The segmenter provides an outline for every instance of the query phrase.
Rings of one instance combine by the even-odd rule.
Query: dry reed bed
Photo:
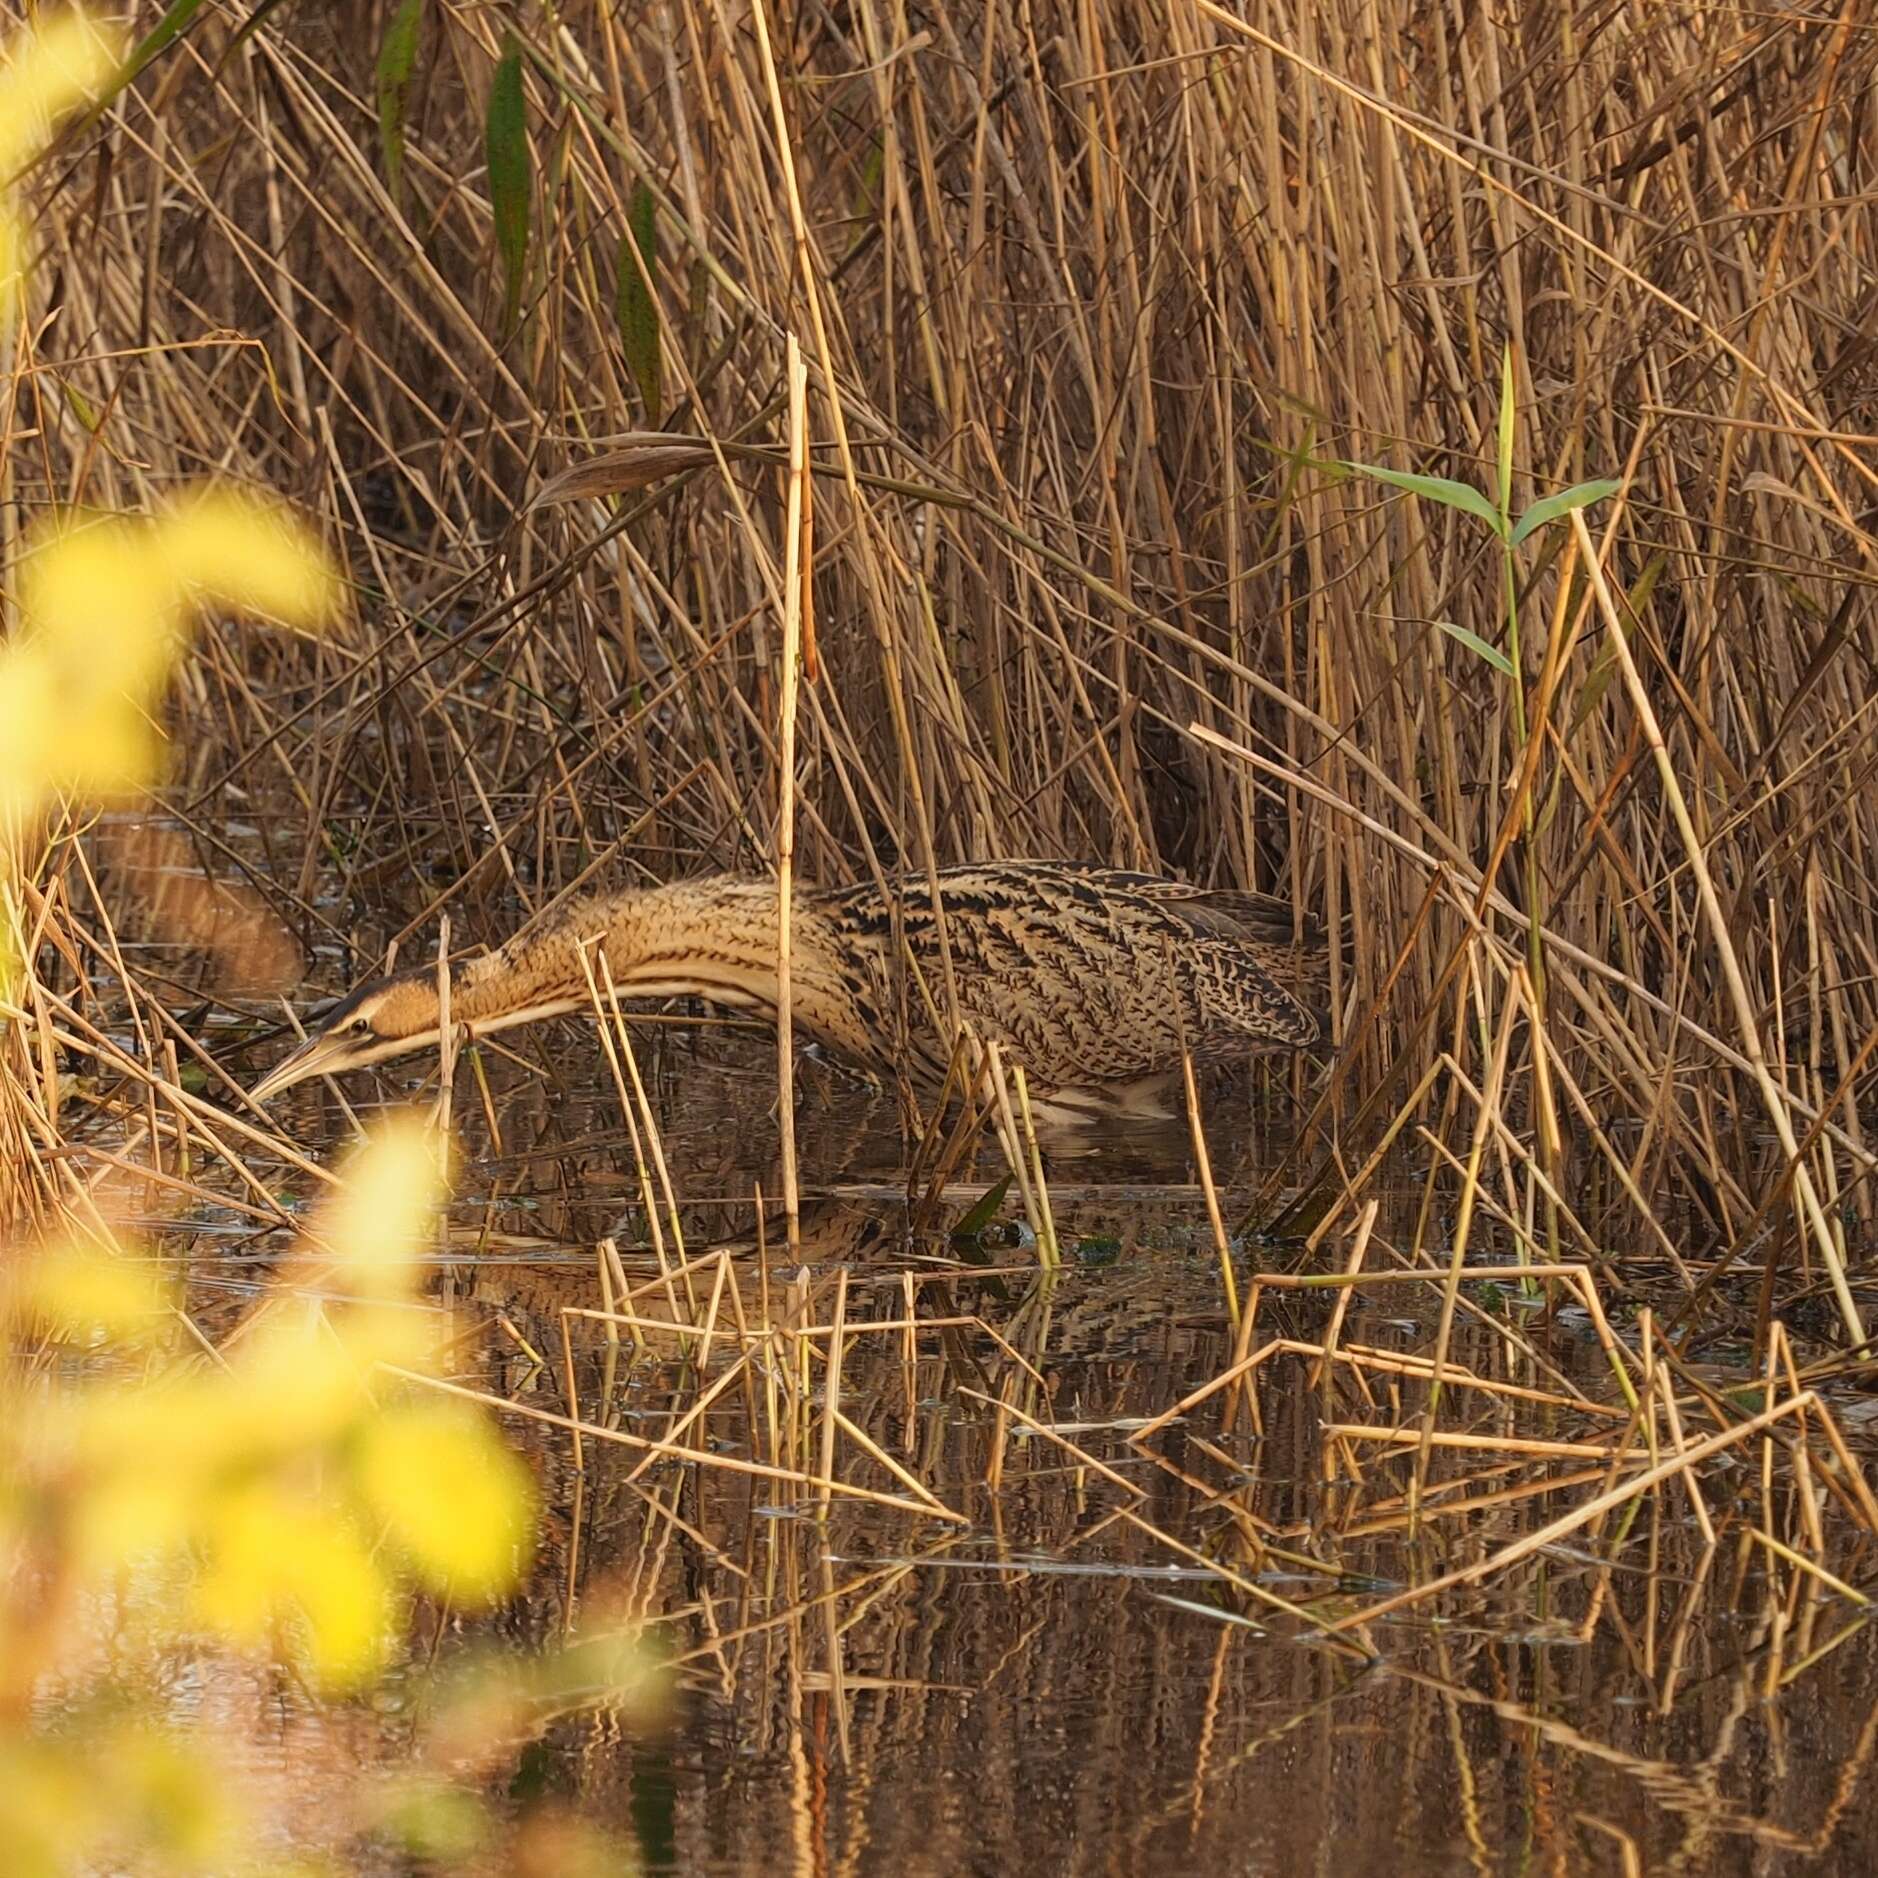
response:
[[[354,630],[325,646],[212,632],[178,692],[172,809],[217,877],[247,870],[217,824],[264,813],[269,858],[251,882],[307,942],[344,943],[364,907],[392,906],[407,936],[450,907],[459,937],[489,932],[596,867],[764,866],[777,852],[779,594],[790,549],[782,477],[737,456],[630,497],[528,508],[528,492],[610,435],[651,425],[782,451],[786,336],[802,339],[815,451],[812,660],[801,700],[798,869],[822,877],[973,853],[1081,853],[1291,890],[1345,933],[1335,992],[1348,1066],[1323,1121],[1347,1126],[1362,1095],[1401,1102],[1465,1164],[1473,1088],[1507,1056],[1483,1166],[1558,1257],[1576,1235],[1548,1217],[1599,1162],[1621,1191],[1583,1235],[1609,1248],[1660,1242],[1664,1203],[1687,1201],[1708,1244],[1787,1274],[1861,1258],[1872,1162],[1857,1108],[1875,1029],[1866,692],[1872,247],[1866,106],[1875,48],[1855,19],[1718,16],[1672,5],[1560,11],[1505,38],[1493,17],[1440,5],[1223,10],[1183,3],[1092,7],[1050,24],[1004,7],[896,28],[869,8],[792,20],[679,3],[636,15],[430,8],[412,58],[397,201],[378,145],[376,9],[269,22],[243,40],[205,14],[45,170],[39,299],[10,388],[5,528],[72,499],[138,508],[206,467],[283,487],[324,517],[360,587]],[[1507,683],[1433,622],[1498,636],[1500,569],[1470,519],[1313,466],[1343,456],[1490,480],[1501,347],[1517,371],[1516,500],[1592,473],[1624,476],[1624,499],[1598,516],[1606,592],[1583,580],[1581,541],[1536,537],[1522,564],[1527,738]],[[35,887],[47,1012],[91,981],[135,1000],[75,844],[59,844]],[[485,150],[493,73],[511,43],[527,119],[527,248],[511,332]],[[41,1160],[59,1132],[44,1050],[12,1029],[4,1122],[17,1206],[52,1203]],[[1690,848],[1645,741],[1647,696],[1698,845]],[[132,1028],[142,1076],[162,1073],[165,1024],[151,1007]],[[650,380],[641,249],[650,253],[662,377]],[[1542,980],[1512,1020],[1530,913]],[[1614,670],[1620,619],[1638,684]]]
[[[1405,1523],[1578,1477],[1569,1512],[1467,1568],[1469,1583],[1679,1495],[1706,1530],[1702,1469],[1722,1453],[1764,1456],[1761,1507],[1729,1523],[1768,1568],[1831,1586],[1820,1519],[1874,1525],[1868,1495],[1779,1318],[1818,1295],[1808,1334],[1855,1359],[1869,1308],[1870,1149],[1859,1112],[1878,1035],[1869,772],[1873,238],[1872,37],[1857,21],[1640,4],[1502,20],[1462,6],[1093,4],[1056,19],[1023,8],[756,12],[674,0],[646,11],[431,7],[421,17],[394,194],[380,145],[379,9],[272,14],[249,35],[205,12],[43,170],[36,301],[8,384],[0,527],[73,501],[137,508],[208,469],[279,487],[322,517],[358,588],[350,628],[327,642],[208,630],[178,684],[161,834],[189,842],[208,882],[164,925],[93,827],[63,824],[11,882],[32,966],[0,1045],[0,1197],[17,1223],[97,1222],[124,1175],[283,1218],[259,1166],[324,1175],[255,1116],[182,1015],[202,996],[254,1013],[299,975],[257,936],[273,918],[328,955],[382,916],[406,949],[491,935],[596,872],[774,865],[824,879],[978,854],[1080,854],[1290,892],[1338,930],[1335,1069],[1292,1078],[1310,1125],[1258,1203],[1336,1266],[1373,1235],[1372,1186],[1390,1148],[1415,1147],[1428,1177],[1403,1261],[1441,1300],[1432,1354],[1396,1360],[1405,1413],[1327,1415],[1328,1464],[1367,1480],[1380,1443],[1415,1447]],[[571,1325],[685,1344],[701,1416],[741,1397],[755,1466],[812,1497],[864,1491],[946,1523],[934,1489],[840,1406],[851,1338],[901,1339],[909,1373],[935,1331],[913,1286],[897,1319],[850,1333],[841,1277],[763,1300],[730,1262],[673,1259],[658,1330],[609,1274],[601,1311],[561,1315],[570,1439],[613,1440],[575,1397]],[[1562,1433],[1467,1420],[1493,1392],[1449,1354],[1474,1242],[1490,1227],[1595,1314],[1647,1260],[1675,1329],[1736,1321],[1731,1279],[1748,1261],[1762,1407],[1731,1412],[1655,1325],[1611,1357],[1615,1403],[1582,1403],[1521,1352]],[[1503,640],[1505,564],[1473,519],[1336,470],[1348,458],[1493,483],[1503,350],[1514,370],[1513,507],[1589,475],[1621,476],[1622,497],[1519,551],[1515,676],[1436,625]],[[1134,1478],[1056,1429],[1032,1359],[1011,1354],[990,1388],[994,1482],[1020,1432],[1112,1489],[1129,1520]],[[1235,1297],[1216,1207],[1237,1354],[1197,1413],[1255,1416],[1257,1366],[1287,1351]],[[537,492],[627,432],[711,439],[607,481]],[[1319,1385],[1358,1391],[1382,1355],[1318,1346]],[[492,87],[520,88],[527,144],[487,127]],[[1238,1588],[1270,1539],[1226,1508]],[[642,1457],[707,1461],[683,1416]],[[1476,1477],[1440,1473],[1485,1426],[1496,1450]],[[783,709],[792,632],[805,650],[798,711]],[[75,1099],[60,1054],[97,1080]]]

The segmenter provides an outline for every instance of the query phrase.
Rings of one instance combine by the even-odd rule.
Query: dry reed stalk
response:
[[[1023,1150],[1030,1174],[1029,1192],[1034,1196],[1038,1210],[1036,1225],[1040,1263],[1048,1270],[1060,1265],[1060,1253],[1046,1176],[1031,1107],[1026,1074],[1021,1064],[1013,1064],[1012,1070],[1018,1101],[1018,1112],[1021,1117]]]
[[[506,1313],[498,1313],[496,1320],[498,1326],[522,1352],[536,1371],[544,1374],[550,1372],[550,1363]],[[222,1349],[226,1349],[228,1340],[223,1341]]]
[[[582,1419],[570,1329],[567,1316],[560,1317],[563,1361],[563,1382],[567,1400],[574,1485],[569,1513],[569,1532],[563,1596],[563,1636],[572,1635],[580,1581],[579,1564],[583,1519],[586,1508],[586,1467],[581,1425]]]
[[[596,1261],[602,1312],[610,1317],[616,1303],[612,1267],[613,1258],[617,1258],[617,1249],[610,1237],[599,1241],[596,1247]],[[604,1334],[610,1351],[616,1349],[619,1343],[617,1324],[608,1321],[604,1326]]]
[[[776,867],[778,900],[777,959],[778,1117],[781,1140],[783,1195],[789,1252],[795,1256],[800,1242],[799,1197],[795,1134],[792,966],[797,689],[806,611],[811,604],[812,554],[805,554],[809,524],[807,374],[794,333],[787,336],[785,368],[788,400],[787,431],[789,448],[780,665],[779,803],[776,836]]]
[[[824,1368],[823,1419],[820,1447],[820,1516],[826,1518],[832,1495],[837,1424],[842,1419],[840,1409],[845,1341],[848,1274],[845,1265],[835,1274],[835,1296]]]
[[[1602,1465],[1565,1473],[1548,1475],[1457,1499],[1437,1499],[1431,1486],[1430,1495],[1416,1510],[1415,1519],[1424,1522],[1439,1519],[1466,1518],[1531,1499],[1569,1491],[1599,1481],[1609,1481],[1609,1466]],[[1401,1511],[1354,1518],[1338,1526],[1339,1533],[1350,1539],[1406,1530],[1411,1517],[1405,1505]],[[1435,1483],[1440,1487],[1458,1487],[1469,1483],[1462,1481]]]
[[[659,1197],[653,1183],[642,1131],[642,1107],[635,1099],[638,1089],[629,1094],[622,1063],[627,1046],[624,1017],[614,996],[604,953],[582,946],[579,954],[603,1049],[629,1135],[641,1200],[672,1319],[679,1318],[679,1307],[667,1261]],[[600,985],[596,979],[593,960],[597,954],[609,997],[603,1001]],[[681,1256],[681,1268],[690,1298],[689,1266]]]
[[[1094,1457],[1058,1429],[1040,1421],[1014,1405],[961,1386],[958,1391],[960,1395],[985,1403],[1068,1453],[1078,1465],[1098,1474],[1138,1498],[1145,1497],[1145,1490]]]
[[[1214,1573],[1243,1594],[1306,1625],[1307,1635],[1314,1636],[1324,1632],[1311,1612],[1234,1571],[1219,1560],[1203,1554],[1127,1508],[1119,1509],[1120,1517],[1175,1554]],[[1349,1649],[1349,1640],[1340,1637],[1329,1640],[1339,1649]]]
[[[611,1443],[642,1451],[650,1460],[702,1466],[807,1488],[822,1485],[814,1474],[790,1467],[769,1465],[726,1454],[644,1438],[622,1430],[590,1422],[582,1423],[581,1431],[587,1440]],[[518,1401],[387,1364],[381,1366],[386,1374],[542,1424],[571,1429],[571,1418]],[[829,1490],[845,1497],[924,1517],[938,1517],[959,1525],[969,1524],[965,1516],[938,1504],[900,1498],[836,1478]]]
[[[1039,1263],[1053,1263],[1054,1243],[1047,1226],[1046,1202],[1038,1190],[1042,1180],[1041,1169],[1026,1146],[1026,1138],[1018,1125],[998,1043],[968,1044],[980,1063],[979,1078],[990,1092],[990,1115],[1007,1163],[1016,1179],[1026,1217],[1037,1243]],[[1034,1134],[1029,1146],[1034,1149]]]
[[[596,956],[606,992],[606,1006],[619,1052],[612,1066],[617,1087],[620,1060],[624,1063],[632,1085],[632,1103],[626,1108],[655,1250],[663,1269],[666,1252],[651,1186],[647,1179],[640,1144],[640,1129],[658,1177],[658,1194],[662,1198],[689,1310],[695,1318],[697,1302],[692,1282],[692,1264],[686,1254],[677,1195],[669,1173],[660,1132],[639,1068],[609,963],[603,950],[582,948],[582,960],[592,993],[592,961]]]
[[[1322,1359],[1312,1366],[1310,1380],[1313,1386],[1323,1382],[1327,1389],[1328,1363],[1335,1358],[1345,1316],[1354,1293],[1356,1281],[1361,1275],[1370,1238],[1381,1204],[1373,1199],[1366,1204],[1357,1222],[1343,1276],[1347,1282],[1337,1293],[1330,1320],[1324,1333]]]
[[[1181,1057],[1185,1103],[1195,1163],[1204,1195],[1218,1263],[1228,1322],[1236,1337],[1240,1324],[1240,1310],[1230,1245],[1213,1179],[1206,1143],[1199,1096],[1190,1053],[1183,1047]]]
[[[1283,1337],[1270,1339],[1194,1389],[1165,1411],[1134,1428],[1129,1440],[1139,1445],[1217,1393],[1248,1378],[1274,1358],[1285,1354],[1316,1358],[1314,1369],[1329,1363],[1432,1383],[1435,1376],[1433,1359],[1348,1345],[1339,1349],[1322,1342]],[[1574,1412],[1622,1418],[1626,1412],[1610,1406],[1486,1378],[1449,1365],[1442,1372],[1443,1386],[1480,1390],[1509,1400],[1566,1408]]]
[[[1385,1446],[1420,1447],[1425,1438],[1433,1448],[1486,1452],[1531,1458],[1595,1459],[1619,1462],[1630,1457],[1627,1451],[1607,1444],[1551,1441],[1507,1435],[1477,1435],[1454,1431],[1438,1430],[1428,1437],[1420,1430],[1370,1427],[1365,1424],[1325,1424],[1324,1435],[1338,1439],[1371,1441]],[[1413,1513],[1407,1530],[1414,1535]]]
[[[436,978],[439,1006],[439,1088],[433,1112],[435,1125],[441,1134],[449,1134],[454,1110],[454,1084],[457,1044],[451,1006],[452,979],[449,961],[450,918],[446,913],[440,920],[436,951]]]

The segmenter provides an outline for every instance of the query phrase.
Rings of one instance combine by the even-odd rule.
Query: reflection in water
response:
[[[721,1028],[639,1033],[671,1191],[646,1177],[586,1041],[458,1079],[467,1140],[441,1303],[460,1321],[461,1381],[590,1428],[577,1464],[567,1430],[551,1418],[511,1424],[541,1474],[548,1535],[526,1595],[496,1629],[516,1645],[577,1617],[651,1626],[680,1690],[669,1734],[655,1742],[593,1709],[564,1714],[526,1755],[511,1792],[568,1798],[636,1844],[655,1871],[1858,1870],[1878,1865],[1878,1812],[1867,1786],[1878,1646],[1856,1607],[1805,1573],[1772,1573],[1749,1528],[1763,1519],[1758,1450],[1707,1476],[1715,1546],[1669,1493],[1384,1619],[1364,1645],[1321,1629],[1409,1586],[1489,1559],[1598,1481],[1612,1422],[1526,1400],[1470,1395],[1453,1427],[1554,1442],[1529,1462],[1437,1450],[1419,1531],[1407,1521],[1413,1453],[1349,1452],[1327,1463],[1326,1421],[1418,1426],[1423,1395],[1381,1361],[1319,1380],[1284,1353],[1256,1371],[1258,1431],[1230,1392],[1141,1442],[1129,1438],[1232,1361],[1212,1240],[1184,1137],[1088,1143],[1052,1160],[1066,1266],[1046,1283],[1010,1224],[972,1245],[911,1226],[892,1099],[809,1064],[802,1073],[803,1230],[792,1256],[768,1197],[777,1191],[770,1051]],[[1485,1307],[1458,1326],[1453,1356],[1481,1378],[1607,1397],[1595,1346],[1564,1323]],[[1427,1350],[1434,1304],[1411,1287],[1375,1288],[1340,1323],[1344,1344],[1386,1356]],[[1228,1091],[1215,1108],[1214,1165],[1248,1190],[1282,1156],[1251,1122],[1258,1098]],[[396,1755],[397,1713],[352,1717],[326,1735],[317,1783],[353,1756]],[[1316,1294],[1267,1291],[1262,1335],[1317,1337],[1332,1304]],[[960,1173],[954,1209],[998,1171],[990,1159]],[[793,1325],[788,1345],[761,1345],[765,1324]]]

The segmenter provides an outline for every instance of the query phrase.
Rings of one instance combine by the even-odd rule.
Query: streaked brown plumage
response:
[[[959,1014],[976,1039],[997,1043],[1054,1105],[1068,1109],[1141,1106],[1143,1089],[1178,1069],[1183,1045],[1199,1063],[1315,1043],[1327,957],[1321,935],[1278,899],[1066,862],[1015,861],[953,867],[938,875]],[[621,998],[691,996],[771,1014],[776,1010],[777,894],[771,881],[716,877],[590,896],[525,930],[495,952],[453,968],[451,1020],[476,1035],[589,1006],[580,952],[601,946]],[[928,1087],[943,1075],[951,1055],[946,982],[929,880],[912,874],[878,888],[797,889],[792,908],[792,1011],[799,1031],[872,1068],[903,1068]],[[255,1088],[261,1100],[303,1079],[379,1061],[438,1042],[439,1002],[435,969],[424,967],[360,987],[325,1015],[313,1035]]]

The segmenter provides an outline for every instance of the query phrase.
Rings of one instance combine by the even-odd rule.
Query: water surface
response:
[[[1258,1430],[1209,1403],[1140,1448],[1127,1439],[1233,1360],[1217,1257],[1183,1128],[1049,1152],[1063,1270],[1040,1278],[1014,1193],[978,1243],[907,1228],[905,1152],[892,1099],[812,1061],[802,1068],[803,1229],[793,1255],[777,1205],[772,1046],[737,1028],[681,1023],[635,1030],[678,1214],[652,1226],[617,1092],[589,1033],[570,1024],[485,1065],[490,1103],[466,1074],[456,1101],[466,1151],[436,1303],[462,1323],[460,1379],[554,1415],[567,1412],[566,1352],[585,1419],[657,1439],[699,1398],[698,1347],[649,1329],[644,1353],[563,1309],[599,1307],[601,1238],[635,1286],[688,1255],[729,1247],[745,1316],[825,1322],[843,1269],[848,1326],[905,1318],[909,1272],[927,1330],[851,1334],[844,1346],[841,1411],[963,1522],[711,1465],[650,1464],[641,1450],[589,1439],[578,1475],[565,1429],[519,1418],[507,1424],[541,1480],[544,1541],[526,1592],[480,1640],[528,1652],[583,1621],[644,1621],[675,1691],[663,1728],[595,1706],[564,1713],[487,1780],[518,1812],[554,1797],[618,1832],[649,1870],[734,1875],[775,1872],[1846,1871],[1878,1868],[1878,1812],[1866,1782],[1877,1724],[1878,1645],[1856,1608],[1804,1574],[1767,1575],[1757,1453],[1707,1475],[1714,1547],[1674,1494],[1373,1625],[1367,1654],[1335,1647],[1321,1627],[1396,1590],[1486,1559],[1593,1489],[1526,1491],[1588,1464],[1437,1454],[1431,1516],[1412,1537],[1402,1516],[1413,1456],[1359,1447],[1327,1470],[1324,1422],[1419,1426],[1421,1388],[1380,1371],[1315,1387],[1302,1357],[1276,1357],[1257,1374]],[[278,1723],[254,1737],[255,1762],[317,1814],[321,1786],[397,1757],[437,1664],[408,1667],[380,1705]],[[1457,1325],[1454,1356],[1484,1377],[1612,1396],[1582,1311],[1546,1316],[1489,1287]],[[1216,1090],[1210,1132],[1229,1211],[1288,1155],[1283,1091]],[[168,1241],[185,1249],[202,1319],[239,1311],[279,1240],[204,1214]],[[1378,1352],[1427,1350],[1439,1307],[1432,1289],[1378,1286],[1351,1308],[1340,1337]],[[716,1456],[774,1462],[773,1416],[733,1387],[681,1439]],[[1444,1428],[1580,1442],[1604,1426],[1558,1409],[1455,1399]],[[346,1122],[316,1088],[282,1104],[289,1131],[324,1157]],[[1328,1297],[1265,1294],[1263,1335],[1321,1336]],[[844,1436],[835,1477],[903,1501],[910,1490]],[[640,1298],[647,1319],[700,1318],[704,1271]],[[1298,1248],[1236,1247],[1237,1280],[1298,1262]],[[956,1174],[947,1221],[998,1168],[991,1150]],[[1408,1239],[1419,1198],[1405,1163],[1399,1218],[1379,1221],[1379,1242]],[[364,1109],[417,1088],[417,1071],[348,1088]],[[1847,1532],[1832,1569],[1858,1583],[1872,1565]],[[1501,1502],[1449,1517],[1442,1498],[1504,1491]],[[818,1358],[801,1450],[822,1438]],[[1529,1338],[1542,1367],[1517,1356],[1494,1324]],[[1024,1417],[1060,1431],[1080,1455],[1026,1429]]]

